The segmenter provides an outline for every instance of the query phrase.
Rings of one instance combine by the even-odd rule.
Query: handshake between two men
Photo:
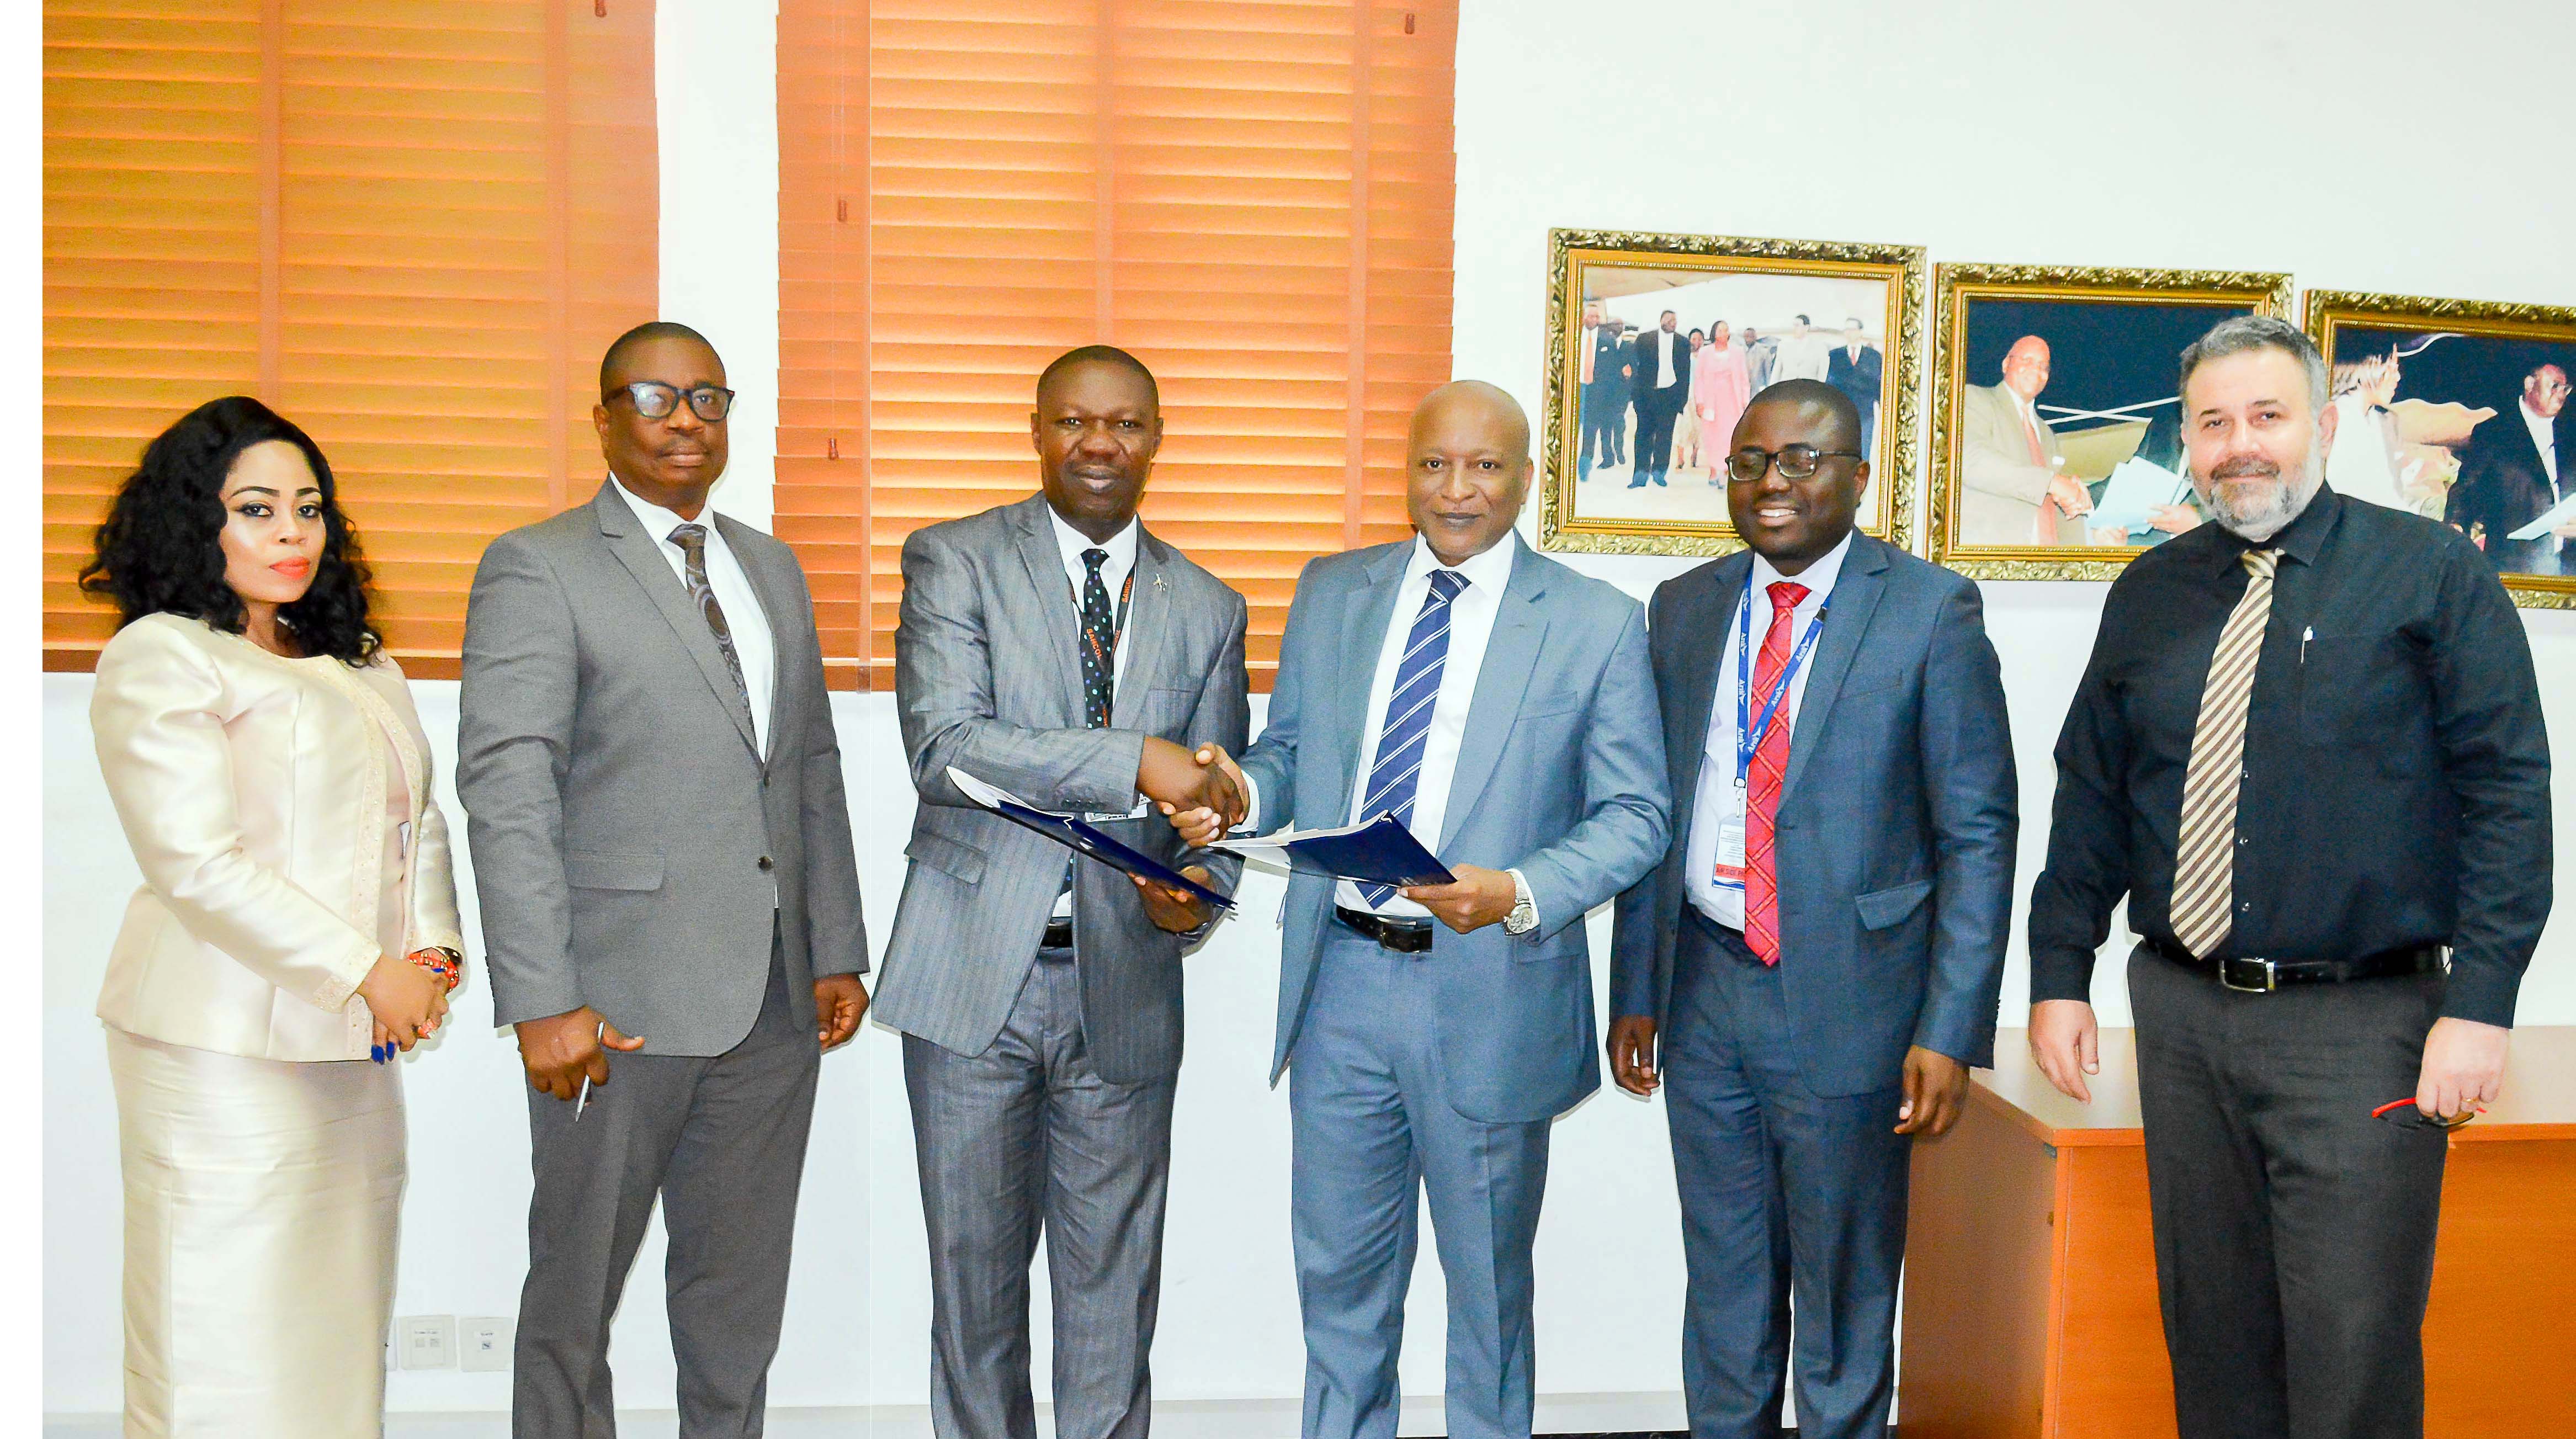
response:
[[[1208,742],[1193,749],[1148,736],[1138,775],[1138,788],[1170,822],[1185,844],[1201,849],[1254,819],[1255,787],[1223,747]],[[1510,873],[1454,863],[1448,866],[1455,878],[1452,884],[1400,887],[1398,894],[1419,904],[1454,931],[1462,934],[1507,919],[1519,899]],[[1186,893],[1139,878],[1135,880],[1153,923],[1167,931],[1183,932],[1206,922],[1205,905]],[[1189,866],[1181,872],[1204,884],[1209,876],[1203,866]]]

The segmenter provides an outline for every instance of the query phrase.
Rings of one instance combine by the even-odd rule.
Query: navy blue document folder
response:
[[[1381,814],[1362,824],[1327,830],[1281,831],[1265,837],[1221,840],[1212,846],[1251,856],[1272,850],[1285,855],[1293,866],[1339,879],[1396,886],[1454,884],[1455,876],[1390,814]]]
[[[946,775],[968,799],[1085,856],[1123,872],[1192,894],[1220,909],[1233,909],[1231,899],[1193,880],[1158,859],[1110,835],[1085,819],[1039,810],[1012,795],[951,765]]]

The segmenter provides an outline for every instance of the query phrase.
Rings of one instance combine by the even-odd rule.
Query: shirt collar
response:
[[[682,524],[698,524],[708,532],[710,544],[719,543],[721,538],[716,529],[711,504],[703,507],[697,521],[687,520],[674,511],[653,504],[643,499],[627,488],[612,471],[609,476],[611,483],[656,545],[668,544],[673,530]]]
[[[1511,531],[1489,548],[1453,567],[1469,581],[1470,587],[1499,596],[1507,587],[1515,561],[1519,542],[1516,531]],[[1432,570],[1444,567],[1418,533],[1403,578],[1408,582],[1426,577]]]
[[[2553,418],[2540,415],[2525,398],[2517,400],[2517,405],[2525,425],[2532,435],[2537,446],[2543,449],[2551,448],[2555,440],[2555,422]]]
[[[1103,565],[1104,576],[1120,576],[1132,570],[1141,522],[1133,516],[1126,526],[1106,540],[1096,542],[1071,526],[1049,504],[1044,507],[1068,575],[1082,575],[1086,568],[1082,556],[1084,551],[1096,548],[1107,551],[1109,558]]]
[[[1755,592],[1764,594],[1771,583],[1786,580],[1805,586],[1809,592],[1809,600],[1821,602],[1831,594],[1853,542],[1855,531],[1848,531],[1836,546],[1795,576],[1782,575],[1759,552],[1754,555],[1751,584]]]
[[[2305,565],[2314,565],[2340,517],[2343,501],[2323,480],[2307,506],[2285,528],[2262,542],[2249,541],[2213,521],[2203,527],[2216,531],[2223,542],[2218,546],[2222,571],[2239,567],[2243,555],[2257,548],[2274,548]]]

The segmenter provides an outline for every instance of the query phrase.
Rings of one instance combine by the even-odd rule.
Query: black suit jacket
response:
[[[1608,325],[1594,328],[1592,342],[1593,376],[1587,394],[1613,404],[1624,404],[1628,398],[1630,382],[1627,371],[1633,362],[1633,351],[1628,341],[1621,338]]]
[[[2512,541],[2505,537],[2558,502],[2541,456],[2521,415],[2518,399],[2475,428],[2463,454],[2459,475],[2451,490],[2444,513],[2445,522],[2464,530],[2482,524],[2487,558],[2501,572],[2530,573],[2555,540],[2548,536],[2528,541]],[[2571,455],[2569,416],[2563,410],[2554,425],[2563,488],[2576,480],[2567,470]]]
[[[1882,390],[1883,360],[1880,350],[1864,345],[1857,361],[1851,359],[1848,345],[1839,345],[1831,352],[1827,382],[1851,399],[1866,421],[1880,401]]]
[[[1673,360],[1674,384],[1658,387],[1655,382],[1658,375],[1658,328],[1639,332],[1632,347],[1634,369],[1632,383],[1640,404],[1678,412],[1688,393],[1691,376],[1691,354],[1687,335],[1678,331],[1673,334]]]

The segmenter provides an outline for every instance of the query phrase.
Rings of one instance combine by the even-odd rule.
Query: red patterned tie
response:
[[[1780,958],[1777,879],[1775,853],[1775,818],[1789,754],[1793,722],[1785,696],[1753,755],[1748,780],[1745,935],[1749,948],[1767,965],[1776,965]],[[1774,691],[1780,687],[1790,658],[1793,611],[1809,594],[1807,587],[1790,581],[1777,581],[1766,587],[1774,610],[1755,664],[1750,710],[1757,723]]]

